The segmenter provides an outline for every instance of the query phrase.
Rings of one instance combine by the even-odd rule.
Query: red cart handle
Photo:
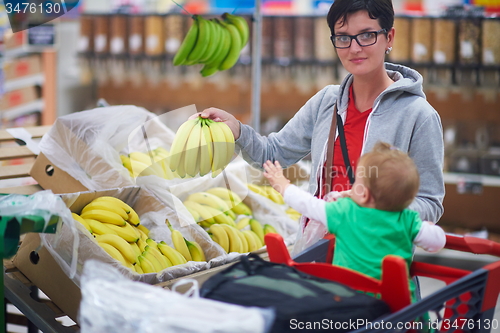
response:
[[[446,234],[446,243],[445,248],[465,252],[470,252],[476,254],[485,254],[492,255],[500,257],[500,244],[490,240],[469,236],[462,236]]]

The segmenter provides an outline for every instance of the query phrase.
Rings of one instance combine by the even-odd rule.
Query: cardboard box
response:
[[[41,290],[69,317],[77,323],[77,317],[81,296],[80,288],[66,275],[47,249],[43,246],[38,252],[37,250],[41,243],[40,235],[35,233],[27,233],[23,239],[22,244],[14,258],[14,264],[31,282]]]
[[[13,261],[15,266],[37,287],[43,292],[67,315],[78,324],[78,313],[81,297],[79,282],[85,260],[94,259],[110,264],[117,268],[128,278],[141,281],[153,285],[201,271],[206,270],[205,262],[190,263],[188,267],[180,267],[164,270],[161,275],[149,274],[139,276],[123,266],[104,252],[98,250],[99,248],[89,236],[78,231],[79,245],[76,276],[72,280],[62,267],[66,265],[68,271],[73,257],[73,234],[69,228],[63,224],[58,235],[46,235],[48,244],[39,248],[42,240],[39,234],[30,233],[26,235]],[[163,230],[169,230],[164,223],[158,223],[151,229],[153,219],[164,221],[165,217],[171,218],[174,213],[167,205],[158,199],[154,193],[142,187],[125,187],[123,188],[62,194],[60,195],[72,212],[80,213],[83,207],[94,199],[101,196],[113,196],[122,200],[134,208],[141,218],[145,226],[150,227],[156,240],[164,240],[170,243],[169,239],[165,239]],[[171,220],[174,227],[178,228],[179,222]],[[59,237],[57,242],[49,242],[56,237]],[[62,260],[64,262],[63,266],[58,263]],[[194,238],[189,236],[183,235],[187,238]],[[53,252],[57,253],[56,258]]]
[[[7,92],[0,98],[0,109],[5,111],[5,110],[35,101],[39,98],[39,94],[35,86],[31,86],[23,88]]]
[[[30,171],[30,176],[34,178],[43,189],[50,189],[54,193],[58,194],[88,191],[88,189],[67,173],[56,166],[41,152],[37,157]]]
[[[41,59],[39,55],[29,55],[31,56],[20,57],[4,63],[4,75],[6,81],[20,78],[36,74],[42,73],[42,63]]]

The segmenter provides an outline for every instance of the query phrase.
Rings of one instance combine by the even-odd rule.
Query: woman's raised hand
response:
[[[208,118],[218,122],[223,122],[228,125],[232,132],[235,140],[239,139],[240,133],[240,122],[231,114],[223,110],[217,108],[211,107],[193,115],[188,118],[190,119],[194,119],[199,116],[203,118]]]

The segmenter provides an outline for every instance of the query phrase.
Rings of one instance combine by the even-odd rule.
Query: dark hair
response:
[[[335,34],[334,30],[335,24],[340,20],[343,25],[346,21],[348,15],[362,10],[366,10],[370,18],[377,19],[381,27],[387,31],[389,31],[393,27],[394,19],[394,11],[392,3],[392,0],[335,0],[331,7],[327,16],[327,22],[331,31],[331,35]]]

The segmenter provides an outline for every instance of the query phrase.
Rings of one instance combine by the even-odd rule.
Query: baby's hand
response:
[[[263,165],[264,171],[265,169],[264,175],[269,181],[272,187],[283,195],[290,182],[283,174],[282,168],[279,162],[276,160],[274,164],[268,160]]]
[[[348,191],[340,191],[342,192],[336,191],[332,191],[326,194],[323,199],[328,202],[330,202],[337,201],[339,198],[350,197],[351,193],[351,190],[346,190]]]

